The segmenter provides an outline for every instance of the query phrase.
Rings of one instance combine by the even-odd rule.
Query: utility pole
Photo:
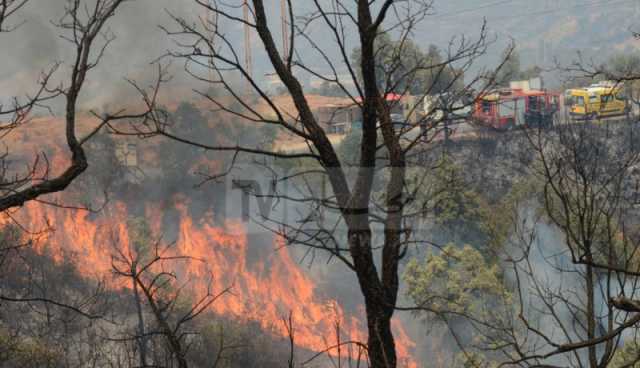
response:
[[[289,56],[289,25],[287,19],[288,19],[287,8],[287,0],[280,0],[281,13],[281,17],[282,37],[283,47],[282,52],[285,59]]]
[[[210,9],[215,9],[215,5],[212,0],[210,0],[209,3],[210,8],[208,11],[207,23],[206,25],[210,38],[209,42],[211,47],[215,47],[215,41],[218,24],[218,15],[215,11]],[[214,81],[216,77],[214,70],[215,70],[214,59],[213,57],[209,57],[209,77],[210,81]]]
[[[245,0],[243,4],[243,18],[245,23],[244,26],[244,48],[245,63],[244,67],[246,72],[248,76],[246,88],[247,88],[247,93],[249,93],[251,89],[250,83],[248,79],[252,79],[253,76],[252,69],[253,62],[252,57],[251,36],[249,13],[249,5],[247,0]]]

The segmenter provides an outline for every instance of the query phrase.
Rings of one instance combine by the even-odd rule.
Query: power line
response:
[[[503,1],[499,1],[481,6],[476,7],[472,8],[468,8],[456,11],[446,12],[447,13],[436,14],[440,17],[448,17],[454,15],[458,15],[464,13],[472,12],[483,9],[501,5],[509,3],[511,3],[515,0],[501,0]]]
[[[250,90],[250,84],[249,79],[253,78],[253,59],[252,54],[251,35],[251,31],[248,25],[250,20],[249,15],[249,3],[245,0],[243,4],[244,35],[244,44],[245,70],[248,76],[247,85],[247,90]]]
[[[563,11],[576,9],[583,8],[590,8],[603,6],[607,6],[624,3],[638,0],[606,0],[604,1],[600,0],[589,3],[577,5],[569,7],[553,9],[527,13],[505,16],[490,18],[488,19],[495,20],[512,19],[524,17],[532,17],[542,15],[550,14]]]
[[[543,15],[556,13],[574,9],[596,7],[613,5],[637,0],[598,0],[592,2],[568,7],[545,10],[534,12],[524,13],[512,15],[494,17],[488,16],[487,20],[500,20]],[[453,18],[461,14],[467,13],[512,2],[514,0],[504,0],[474,8],[469,8],[458,11],[454,11],[438,15],[438,18],[434,19],[436,21],[441,21]]]

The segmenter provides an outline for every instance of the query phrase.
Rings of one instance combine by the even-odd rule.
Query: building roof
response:
[[[399,94],[393,93],[387,93],[385,96],[385,100],[388,102],[393,102],[400,101],[403,97],[404,96]],[[362,102],[362,98],[358,97],[356,99],[357,102]]]
[[[558,95],[557,93],[551,92],[544,90],[533,90],[513,89],[504,89],[490,92],[479,97],[480,99],[496,101],[497,100],[504,100],[515,99],[523,97],[536,96],[541,96],[549,94],[554,95]]]

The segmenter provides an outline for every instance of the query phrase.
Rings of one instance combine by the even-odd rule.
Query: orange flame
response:
[[[190,256],[180,268],[179,275],[190,282],[191,290],[195,297],[206,295],[212,274],[215,279],[215,286],[220,289],[232,286],[231,292],[223,296],[211,306],[215,313],[244,321],[256,321],[265,329],[285,338],[288,334],[286,326],[281,320],[291,312],[296,346],[315,351],[322,351],[335,344],[336,322],[340,325],[342,341],[366,341],[366,333],[360,316],[349,315],[335,300],[321,298],[318,294],[314,282],[294,261],[286,247],[278,247],[279,251],[269,251],[267,258],[249,266],[247,257],[249,244],[244,226],[240,222],[228,221],[223,228],[214,225],[210,218],[204,218],[196,222],[188,214],[187,205],[182,201],[174,206],[180,215],[175,253]],[[56,261],[61,262],[63,257],[72,254],[76,265],[81,274],[101,279],[111,274],[111,258],[114,252],[114,239],[118,239],[118,246],[126,250],[128,246],[126,225],[119,222],[114,224],[110,219],[128,219],[127,207],[122,203],[111,204],[103,216],[91,216],[87,211],[71,211],[30,202],[20,213],[19,217],[32,228],[42,228],[46,222],[55,230],[47,234],[46,241],[37,242],[34,246],[37,251],[51,253]],[[396,336],[399,360],[407,367],[417,367],[410,354],[415,345],[407,335],[399,321],[395,320],[393,324]],[[161,212],[153,206],[147,206],[147,218],[154,232],[160,230]],[[130,287],[128,282],[119,282],[116,287]]]
[[[231,292],[224,295],[211,306],[215,313],[240,320],[257,322],[265,329],[285,338],[289,333],[282,319],[291,313],[296,346],[315,351],[323,351],[336,344],[336,325],[340,325],[341,341],[366,341],[364,308],[358,308],[358,312],[350,313],[344,310],[337,301],[319,295],[315,282],[293,259],[287,248],[276,239],[271,250],[258,262],[251,262],[248,257],[250,244],[244,224],[228,220],[223,227],[215,225],[211,214],[196,220],[189,216],[187,198],[176,198],[174,207],[179,214],[179,228],[174,252],[191,257],[179,266],[179,276],[188,281],[195,298],[206,294],[212,274],[218,291],[231,286]],[[87,212],[62,209],[31,202],[12,216],[32,230],[50,227],[54,230],[45,234],[45,240],[34,243],[35,251],[49,254],[60,263],[64,257],[72,257],[79,272],[83,275],[101,280],[112,275],[112,257],[117,246],[124,251],[128,251],[128,231],[125,220],[130,216],[125,203],[113,203],[99,216]],[[59,130],[64,126],[59,118],[37,120],[28,130],[13,132],[15,140],[21,142],[21,151],[26,158],[46,146],[53,151],[51,166],[54,172],[67,165],[69,157],[62,142],[51,142],[51,129]],[[393,323],[400,367],[418,367],[411,354],[415,345],[397,319]],[[163,211],[156,204],[147,203],[145,217],[155,235],[162,233]],[[113,288],[129,288],[131,283],[120,280],[113,284]],[[5,217],[0,219],[0,226],[12,221]],[[145,155],[155,151],[144,149]],[[86,126],[92,122],[87,119]]]

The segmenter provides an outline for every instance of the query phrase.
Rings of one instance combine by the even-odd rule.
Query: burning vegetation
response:
[[[0,367],[223,368],[248,367],[430,367],[635,367],[639,365],[640,278],[640,148],[638,140],[640,56],[620,49],[638,37],[624,28],[624,43],[612,36],[592,60],[577,52],[575,60],[549,65],[547,40],[541,40],[541,58],[530,58],[536,35],[525,43],[505,42],[487,18],[470,33],[449,34],[445,43],[427,26],[491,8],[512,18],[575,12],[564,28],[548,15],[549,34],[570,37],[599,17],[580,8],[551,5],[519,15],[505,1],[441,13],[451,5],[419,0],[299,2],[211,1],[81,0],[36,4],[36,0],[0,0],[0,43],[36,38],[38,43],[0,59],[0,138],[5,149],[0,156]],[[619,2],[606,5],[624,12],[638,11]],[[434,34],[430,45],[417,35]]]

